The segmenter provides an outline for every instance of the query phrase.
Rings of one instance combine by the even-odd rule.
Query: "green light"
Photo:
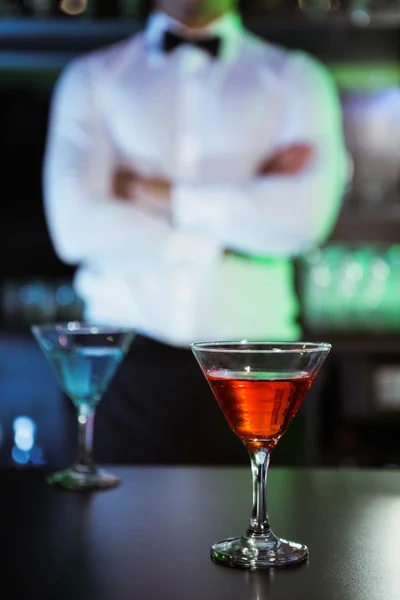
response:
[[[396,87],[400,87],[400,65],[396,63],[379,63],[371,64],[355,63],[351,64],[331,63],[328,66],[337,85],[341,91],[373,91]]]

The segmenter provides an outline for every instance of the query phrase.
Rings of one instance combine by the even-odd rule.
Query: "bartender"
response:
[[[242,457],[240,445],[233,437],[189,349],[190,342],[201,340],[298,340],[298,305],[294,291],[292,259],[328,237],[340,210],[345,182],[346,158],[338,93],[326,68],[305,53],[289,51],[255,37],[244,28],[234,0],[156,0],[144,31],[112,46],[91,53],[71,62],[62,73],[54,91],[45,160],[44,187],[47,222],[56,252],[63,261],[76,266],[75,289],[84,302],[86,321],[134,327],[139,334],[99,408],[94,438],[99,459],[111,462],[230,462]]]

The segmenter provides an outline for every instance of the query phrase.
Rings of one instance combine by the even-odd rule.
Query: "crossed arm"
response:
[[[259,166],[252,179],[237,183],[199,181],[191,183],[173,182],[157,178],[144,178],[133,171],[119,170],[110,174],[109,192],[89,184],[87,174],[94,163],[101,172],[101,133],[98,126],[100,118],[93,92],[93,68],[85,60],[69,67],[60,80],[54,97],[46,153],[44,177],[45,207],[50,232],[56,250],[63,261],[75,264],[83,262],[95,264],[103,259],[115,265],[128,264],[127,258],[160,256],[183,231],[188,237],[192,233],[214,243],[223,252],[227,247],[241,252],[271,255],[297,255],[311,243],[322,241],[329,233],[340,210],[346,171],[340,105],[334,85],[325,69],[308,58],[299,57],[290,64],[292,88],[288,93],[293,95],[284,135],[275,154]],[[159,212],[146,210],[146,203],[140,200],[149,196],[168,210]]]
[[[165,178],[151,177],[143,177],[132,169],[120,168],[113,173],[111,184],[111,193],[117,198],[121,200],[134,201],[139,197],[145,195],[156,198],[170,205],[173,188],[173,182]],[[311,161],[313,156],[313,148],[310,144],[302,143],[293,144],[275,153],[272,157],[268,157],[259,167],[255,173],[255,176],[287,175],[287,176],[294,175],[301,173]]]

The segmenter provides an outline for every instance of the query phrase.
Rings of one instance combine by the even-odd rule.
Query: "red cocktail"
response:
[[[330,344],[293,343],[229,342],[225,343],[192,343],[192,350],[230,426],[246,447],[250,456],[253,478],[253,513],[247,533],[240,538],[231,538],[212,546],[211,555],[213,560],[226,565],[253,569],[274,566],[284,566],[305,560],[309,554],[306,546],[278,538],[271,531],[267,515],[266,494],[267,473],[271,452],[294,418],[331,348]]]

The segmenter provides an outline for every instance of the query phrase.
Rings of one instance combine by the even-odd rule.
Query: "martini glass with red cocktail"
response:
[[[281,539],[274,535],[269,524],[266,499],[267,485],[267,475],[271,452],[287,429],[299,409],[319,370],[332,347],[326,343],[267,343],[235,342],[193,343],[192,350],[230,426],[246,447],[249,453],[253,478],[253,512],[247,532],[241,538],[232,538],[212,545],[211,554],[213,561],[231,566],[255,569],[274,566],[285,566],[305,560],[309,554],[306,545]]]

